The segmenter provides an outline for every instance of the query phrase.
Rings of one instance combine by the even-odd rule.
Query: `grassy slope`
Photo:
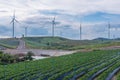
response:
[[[27,42],[26,43],[27,47],[30,48],[46,49],[61,49],[70,50],[85,49],[94,49],[102,47],[115,46],[116,46],[120,45],[120,41],[114,40],[103,40],[105,41],[99,40],[80,40],[82,41],[78,40],[72,40],[64,38],[58,37],[53,37],[55,38],[51,37],[28,37],[23,39]]]
[[[17,39],[1,39],[0,42],[0,46],[2,46],[8,48],[16,48],[18,46],[19,42]]]

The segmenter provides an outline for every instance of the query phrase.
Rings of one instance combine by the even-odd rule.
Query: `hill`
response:
[[[26,37],[22,39],[26,42],[26,46],[27,48],[40,49],[54,49],[69,50],[73,50],[88,49],[95,49],[103,47],[118,46],[120,46],[120,39],[113,39],[115,40],[111,39],[103,38],[98,38],[91,40],[73,40],[61,37]],[[16,48],[19,44],[19,40],[17,39],[10,38],[8,39],[0,39],[0,49],[9,48]]]
[[[101,38],[92,39],[95,40],[110,40],[112,39],[105,38],[99,37]]]
[[[116,46],[120,45],[120,41],[118,40],[109,40],[104,38],[104,41],[103,38],[100,38],[92,40],[72,40],[60,37],[27,37],[25,38],[24,39],[26,43],[26,47],[29,48],[45,49],[58,49],[67,50],[71,50],[86,49],[94,49],[102,47],[115,46]]]
[[[32,48],[47,49],[70,49],[74,47],[76,47],[82,45],[87,45],[96,43],[94,40],[94,42],[89,40],[85,40],[81,41],[77,40],[72,40],[60,37],[28,37],[24,38],[24,39],[26,43],[26,45],[28,48]]]
[[[19,40],[18,39],[8,38],[6,39],[0,39],[0,49],[8,48],[12,48],[12,49],[17,47],[19,44]]]

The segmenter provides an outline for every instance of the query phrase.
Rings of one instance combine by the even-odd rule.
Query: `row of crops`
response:
[[[120,75],[118,71],[120,66],[120,53],[119,52],[120,50],[109,50],[109,51],[93,51],[93,52],[79,53],[58,57],[47,58],[42,60],[19,62],[21,63],[9,64],[9,65],[0,65],[0,80],[94,80],[95,78],[96,80],[107,80],[107,79],[110,80],[110,76],[111,78],[115,76],[117,80],[120,80]],[[111,77],[111,74],[113,74],[112,77]],[[116,73],[115,70],[117,70]],[[115,72],[115,74],[113,74]]]

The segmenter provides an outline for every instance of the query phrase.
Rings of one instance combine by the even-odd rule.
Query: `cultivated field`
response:
[[[6,65],[0,65],[0,79],[3,80],[77,80],[75,79],[80,80],[111,80],[108,78],[113,78],[113,77],[117,79],[118,80],[120,79],[120,74],[118,74],[114,73],[117,68],[119,73],[120,61],[120,54],[119,52],[120,50],[111,50],[107,51],[107,50],[105,51],[96,51],[81,53],[79,52],[75,54],[67,55],[59,57],[45,58],[47,59],[33,61],[29,61],[12,64]],[[110,74],[112,73],[113,75]]]
[[[32,51],[36,54],[34,55],[40,56],[41,54],[45,54],[50,55],[50,57],[43,59],[31,61],[25,61],[16,63],[8,64],[0,64],[0,80],[120,80],[120,43],[119,39],[113,40],[105,40],[101,39],[91,40],[73,40],[57,37],[26,37],[28,38],[20,39],[13,39],[15,40],[10,39],[0,40],[1,44],[2,47],[9,48],[5,50],[3,50],[4,52],[14,54],[16,51],[16,55],[18,53],[25,53],[25,55],[28,51]],[[3,45],[8,45],[11,47],[5,46]]]

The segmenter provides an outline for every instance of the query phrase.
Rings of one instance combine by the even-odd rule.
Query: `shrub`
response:
[[[33,60],[32,56],[34,56],[34,53],[32,51],[30,51],[26,54],[25,59],[26,60],[31,60],[29,61]]]

